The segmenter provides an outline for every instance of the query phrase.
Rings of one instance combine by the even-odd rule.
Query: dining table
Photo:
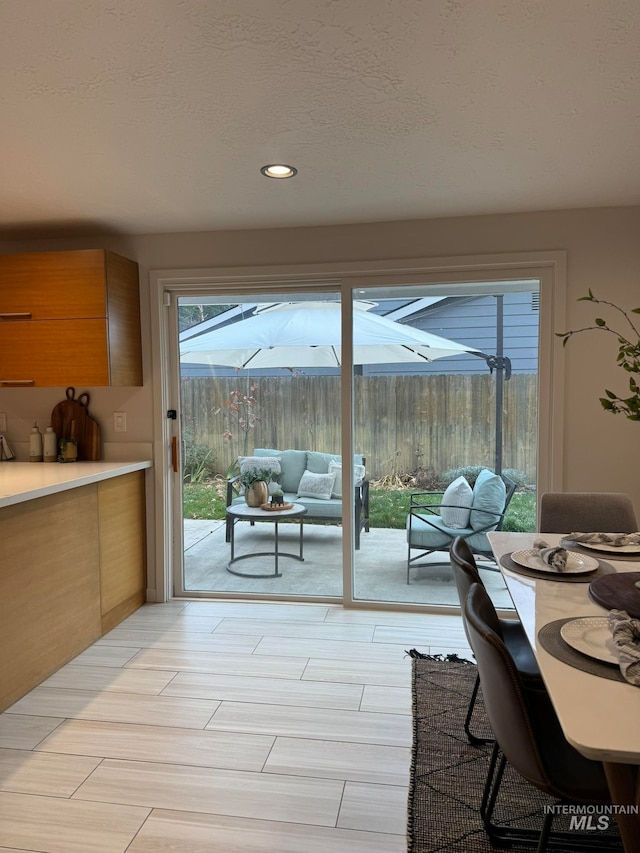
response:
[[[615,646],[608,639],[603,651],[597,645],[578,648],[582,641],[579,634],[563,628],[571,622],[571,628],[590,623],[573,622],[580,617],[607,617],[609,610],[594,600],[589,588],[598,589],[594,579],[609,575],[636,572],[640,579],[640,555],[574,547],[558,534],[523,533],[496,531],[487,535],[515,609],[536,657],[544,682],[566,738],[585,757],[602,761],[624,849],[628,853],[640,851],[640,687],[628,683],[621,675],[619,664],[605,660],[607,647],[615,653]],[[562,545],[571,551],[576,568],[582,561],[588,570],[571,576],[548,569],[536,571],[536,563],[527,559],[526,552],[533,550],[535,540],[542,538],[551,546]],[[633,596],[633,579],[616,578],[631,588]],[[638,604],[640,608],[640,588],[637,588]],[[521,560],[520,564],[513,560],[513,554]],[[571,643],[564,642],[563,635],[570,638]],[[598,565],[594,571],[592,560]]]

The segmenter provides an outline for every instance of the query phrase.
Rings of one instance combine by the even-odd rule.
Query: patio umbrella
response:
[[[337,367],[341,365],[341,317],[340,304],[336,302],[301,302],[295,303],[280,303],[263,308],[250,317],[188,339],[180,343],[180,359],[182,363],[192,363],[229,366],[237,368],[272,368]],[[353,364],[373,364],[426,362],[449,356],[470,353],[483,357],[479,350],[388,319],[368,311],[374,303],[354,302],[353,323]]]

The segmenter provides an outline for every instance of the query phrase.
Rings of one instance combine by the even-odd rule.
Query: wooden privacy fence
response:
[[[464,465],[486,465],[493,468],[495,447],[495,376],[434,375],[354,377],[354,451],[366,455],[368,478],[374,480],[388,474],[413,472],[419,467],[432,467],[437,473]],[[239,455],[250,455],[255,447],[294,448],[339,453],[341,440],[340,377],[330,376],[294,376],[251,379],[239,378],[183,378],[181,408],[183,439],[212,448],[215,470],[223,475]],[[525,472],[532,484],[536,479],[537,376],[516,374],[504,384],[503,429],[503,467]]]

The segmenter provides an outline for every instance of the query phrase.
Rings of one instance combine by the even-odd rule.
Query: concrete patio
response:
[[[342,591],[342,532],[340,526],[308,524],[304,525],[304,563],[284,556],[279,561],[280,577],[246,578],[232,574],[226,569],[230,556],[230,545],[225,542],[224,521],[184,520],[184,557],[185,587],[186,591],[236,593],[240,595],[248,593],[289,596],[341,597]],[[361,536],[361,550],[355,552],[355,595],[358,600],[415,603],[458,606],[458,596],[449,566],[436,566],[411,569],[411,584],[406,584],[406,535],[404,530],[375,528]],[[272,523],[259,523],[252,527],[246,521],[236,524],[235,555],[273,550],[274,532]],[[495,605],[502,608],[512,608],[511,600],[499,572],[487,564],[480,566],[480,572]],[[279,526],[280,551],[298,552],[299,524],[281,522]],[[273,571],[274,560],[273,556],[256,556],[242,561],[234,567],[243,572],[265,573]],[[429,559],[434,564],[446,559],[444,553],[431,555]]]

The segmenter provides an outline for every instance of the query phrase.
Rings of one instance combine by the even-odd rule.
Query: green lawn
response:
[[[409,506],[411,490],[370,489],[370,523],[372,527],[383,528],[404,529]],[[225,519],[225,502],[216,483],[192,483],[183,485],[184,519]],[[534,492],[517,492],[511,500],[503,528],[508,531],[532,532],[536,529],[536,500]],[[432,496],[432,502],[437,503],[441,496]]]

